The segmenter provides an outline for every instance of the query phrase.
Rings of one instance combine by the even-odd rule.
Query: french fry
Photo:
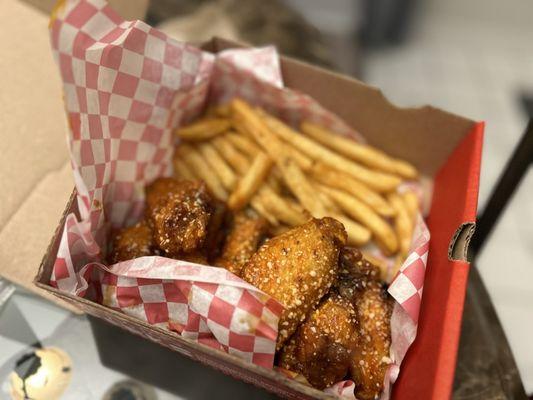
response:
[[[214,137],[226,131],[230,128],[231,124],[228,119],[216,118],[205,118],[184,127],[175,130],[175,135],[180,138],[186,141],[203,141]]]
[[[282,187],[281,176],[279,175],[279,171],[274,168],[271,172],[267,179],[267,186],[269,186],[274,192],[278,194],[282,192]]]
[[[214,114],[219,117],[224,118],[229,118],[231,115],[231,108],[228,102],[224,104],[221,104],[215,107],[214,108]]]
[[[300,134],[279,120],[265,113],[264,120],[272,132],[285,141],[289,143],[308,156],[314,159],[322,162],[332,167],[343,171],[353,176],[370,187],[380,192],[386,192],[394,190],[402,181],[398,176],[371,170],[335,153],[322,145]]]
[[[176,151],[173,159],[174,173],[175,176],[181,178],[181,179],[194,180],[196,179],[195,175],[185,162],[181,159],[181,158]]]
[[[227,132],[223,137],[228,139],[229,142],[240,151],[250,158],[254,158],[258,153],[262,152],[261,148],[253,141],[250,137],[241,135],[233,132]],[[269,185],[275,192],[279,193],[281,190],[279,179],[283,179],[277,169],[273,169],[271,173],[267,180]]]
[[[396,211],[396,215],[394,221],[395,228],[399,243],[400,254],[403,256],[407,256],[411,243],[414,225],[414,220],[410,217],[409,212],[402,198],[396,192],[392,192],[387,195],[388,201]]]
[[[315,188],[316,195],[320,197],[321,202],[323,203],[326,208],[328,212],[333,212],[338,214],[341,212],[339,208],[331,198],[324,192],[318,186],[316,182],[310,181],[311,185]]]
[[[415,192],[411,190],[408,190],[401,194],[401,196],[409,213],[409,215],[412,221],[414,221],[418,212],[419,212],[419,201],[418,197]]]
[[[383,152],[371,146],[359,143],[336,134],[318,125],[305,121],[300,125],[301,131],[318,142],[343,155],[377,170],[400,175],[404,178],[413,179],[417,177],[418,173],[416,169],[412,165],[405,161],[398,159],[394,159]]]
[[[270,224],[273,227],[279,226],[279,222],[273,214],[269,211],[267,209],[262,200],[256,196],[255,197],[251,199],[250,204],[255,211],[260,215],[264,217]]]
[[[360,200],[369,206],[380,215],[384,217],[391,217],[395,215],[395,211],[381,195],[374,191],[364,184],[355,179],[350,175],[338,170],[336,170],[322,163],[315,163],[310,170],[310,175],[318,182],[334,188],[344,190]]]
[[[330,196],[344,212],[369,229],[372,233],[377,244],[386,254],[393,254],[397,252],[398,248],[398,241],[394,231],[385,220],[378,215],[368,206],[359,200],[344,192],[324,185],[320,185],[321,189]]]
[[[249,160],[241,153],[235,149],[228,139],[224,136],[213,139],[212,143],[222,156],[239,175],[244,175],[250,166]],[[271,225],[275,226],[279,225],[279,221],[277,219],[266,207],[263,200],[256,195],[251,199],[250,204],[255,211],[266,219]]]
[[[312,186],[310,185],[302,171],[294,160],[290,158],[280,140],[271,131],[264,122],[262,118],[247,104],[236,98],[232,103],[232,109],[234,114],[243,120],[246,127],[251,133],[257,142],[267,153],[274,161],[280,171],[287,186],[304,207],[314,215],[325,215],[325,207],[314,194]]]
[[[414,180],[418,178],[419,173],[418,171],[413,165],[406,161],[401,159],[395,158],[397,159],[393,159],[393,162],[396,173],[406,179]]]
[[[228,200],[228,205],[230,209],[235,210],[241,209],[245,206],[264,181],[272,166],[273,162],[265,153],[261,152],[254,159],[247,173],[238,181],[235,189],[231,194]]]
[[[217,174],[221,181],[223,185],[226,189],[231,191],[235,186],[237,180],[235,174],[227,164],[223,158],[218,152],[214,146],[211,142],[201,142],[198,146],[199,151],[207,162],[211,167],[215,174]]]
[[[314,162],[312,159],[302,152],[296,147],[290,144],[283,147],[288,153],[290,157],[294,160],[303,171],[308,171],[312,166]],[[263,109],[259,108],[255,108],[258,115],[262,118],[268,117],[269,115]]]
[[[366,244],[371,238],[371,233],[368,229],[356,222],[345,216],[341,214],[336,213],[328,215],[336,219],[343,224],[347,232],[348,236],[347,244],[353,246],[362,246]]]
[[[250,162],[248,158],[235,148],[234,144],[227,133],[221,137],[218,137],[213,140],[213,144],[235,171],[242,175],[246,173],[250,167]],[[276,178],[276,171],[272,171],[269,177],[268,175],[267,182],[268,186],[278,194],[280,191],[279,183]],[[248,144],[253,144],[259,153],[263,151],[250,139]],[[257,155],[254,149],[254,155]]]
[[[289,202],[284,198],[278,195],[266,186],[264,186],[259,189],[258,195],[261,199],[263,204],[271,213],[273,215],[280,221],[290,226],[296,226],[304,223],[310,218],[307,215]]]
[[[232,122],[232,126],[236,132],[242,136],[247,137],[251,137],[250,133],[241,119],[234,116],[231,121]]]
[[[245,154],[249,157],[254,158],[260,151],[261,153],[261,148],[251,139],[247,136],[242,135],[237,133],[229,132],[224,135],[237,149]]]
[[[183,159],[184,161],[193,172],[203,180],[208,188],[214,196],[221,200],[227,201],[228,195],[221,182],[217,176],[212,171],[209,165],[199,152],[192,146],[183,143],[178,146],[176,150]]]
[[[243,154],[236,150],[230,141],[224,136],[215,138],[212,142],[215,147],[226,161],[230,164],[232,168],[240,174],[245,174],[250,164],[249,160]]]
[[[293,146],[288,146],[287,145],[286,150],[291,158],[294,159],[294,160],[303,171],[307,171],[311,168],[314,163],[312,159],[310,158]]]

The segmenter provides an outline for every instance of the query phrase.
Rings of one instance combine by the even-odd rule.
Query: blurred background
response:
[[[391,102],[402,107],[413,107],[430,104],[475,120],[486,121],[479,207],[482,211],[533,114],[533,3],[529,0],[488,1],[432,0],[195,0],[125,0],[114,2],[123,16],[144,19],[180,40],[199,42],[216,35],[256,45],[276,44],[282,53],[350,75],[380,88]],[[530,338],[533,328],[533,174],[527,172],[509,202],[493,233],[476,260],[476,266],[488,291],[515,360],[519,376],[527,394],[533,395],[533,346]],[[74,346],[76,339],[55,329],[69,323],[71,332],[81,331],[77,340],[88,340],[82,358],[88,366],[99,363],[89,329],[70,314],[30,295],[22,289],[17,289],[10,304],[0,311],[0,364],[12,360],[30,344],[45,342]],[[41,18],[35,29],[38,35],[46,35],[44,11],[50,10],[53,0],[5,0],[8,9],[16,10],[29,19]],[[100,373],[101,387],[89,397],[70,398],[102,398],[113,382],[125,379],[122,375]],[[456,382],[455,398],[516,398],[510,395],[485,396],[478,391],[462,397],[460,384]],[[184,391],[176,397],[159,390],[142,398],[190,398]],[[5,329],[8,324],[32,333],[26,338],[16,338],[18,329]],[[4,382],[0,396],[7,394],[5,383],[6,371],[0,367],[0,385]],[[243,398],[254,395],[239,385]],[[495,339],[492,343],[495,347],[507,345]],[[505,381],[507,371],[502,371],[500,378]]]

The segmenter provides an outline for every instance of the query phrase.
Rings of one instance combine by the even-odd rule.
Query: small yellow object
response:
[[[39,349],[21,358],[17,363],[15,370],[10,374],[11,396],[13,400],[22,400],[26,399],[39,400],[57,400],[64,392],[71,380],[72,368],[72,364],[69,356],[59,348],[50,347]]]

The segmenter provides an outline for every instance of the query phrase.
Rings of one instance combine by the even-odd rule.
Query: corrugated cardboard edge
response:
[[[40,264],[37,274],[33,280],[33,284],[42,289],[50,293],[50,285],[42,285],[40,282],[43,276],[45,264],[50,262],[55,259],[55,255],[57,254],[66,218],[71,211],[73,205],[76,201],[76,190],[74,189],[70,196],[62,215]],[[79,315],[84,313],[82,309],[72,302],[65,302],[63,298],[59,297],[58,305],[63,307],[72,312]]]
[[[475,231],[476,226],[475,222],[465,222],[458,227],[453,236],[450,242],[448,253],[448,259],[454,261],[464,261],[468,262],[468,251],[471,239]]]

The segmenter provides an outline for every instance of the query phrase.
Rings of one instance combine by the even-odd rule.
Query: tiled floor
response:
[[[486,121],[486,130],[479,205],[481,209],[527,123],[526,116],[519,104],[518,95],[527,88],[533,93],[533,26],[522,17],[533,13],[533,3],[516,0],[494,4],[480,0],[465,2],[455,1],[429,2],[422,11],[410,41],[405,46],[379,51],[367,56],[364,63],[364,80],[381,88],[389,99],[400,106],[413,106],[429,103],[474,119]],[[529,172],[479,259],[478,266],[494,302],[516,358],[527,392],[533,393],[533,348],[530,337],[533,326],[533,174]]]

